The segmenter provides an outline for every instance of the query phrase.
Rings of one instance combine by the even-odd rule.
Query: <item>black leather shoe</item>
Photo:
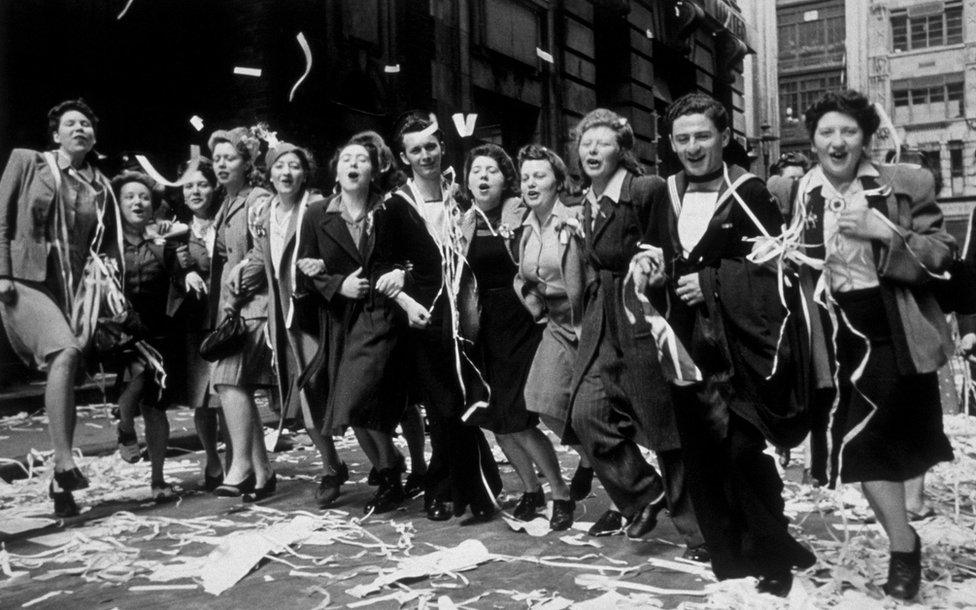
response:
[[[58,517],[64,518],[76,516],[80,513],[79,509],[73,498],[72,492],[61,490],[56,491],[57,485],[53,479],[49,485],[49,497],[53,500],[54,506],[54,514]]]
[[[658,515],[664,507],[665,503],[663,499],[649,503],[642,511],[637,514],[635,518],[631,521],[626,530],[627,536],[632,539],[640,539],[655,529]]]
[[[367,480],[367,484],[371,486],[378,486],[382,484],[381,471],[374,466],[371,469],[368,474]],[[406,473],[406,460],[404,455],[398,452],[398,458],[394,467],[401,474]]]
[[[403,485],[404,494],[407,499],[413,499],[423,492],[425,488],[425,474],[420,474],[412,471],[407,477]]]
[[[497,512],[497,509],[493,506],[488,507],[478,508],[471,507],[471,516],[459,522],[459,526],[470,526],[489,522],[493,519]]]
[[[539,509],[545,507],[546,503],[543,490],[541,488],[535,491],[523,493],[513,511],[513,516],[522,521],[530,521],[535,518]]]
[[[921,544],[917,532],[915,536],[916,540],[914,550],[909,552],[891,552],[888,573],[888,579],[882,588],[887,595],[902,600],[912,600],[918,593],[921,580],[921,569],[920,556]]]
[[[59,491],[75,491],[85,489],[89,487],[89,481],[82,473],[78,467],[75,467],[70,470],[61,471],[55,470],[54,475],[56,486],[60,488]]]
[[[784,598],[788,596],[792,586],[793,578],[791,572],[787,572],[779,574],[762,576],[758,579],[756,587],[757,592],[761,593],[765,593]]]
[[[555,531],[562,531],[567,529],[572,526],[574,518],[575,501],[554,499],[553,502],[552,514],[549,523],[551,529]]]
[[[687,548],[682,555],[682,558],[687,560],[705,564],[710,563],[710,553],[705,543],[697,546]]]
[[[440,500],[432,500],[428,505],[426,509],[426,515],[428,520],[435,521],[445,521],[453,517],[453,509],[446,503]]]
[[[244,497],[244,502],[257,502],[269,498],[275,493],[277,485],[277,479],[276,472],[272,472],[272,474],[262,487],[255,487],[252,494],[249,494]]]
[[[209,492],[214,491],[218,486],[222,484],[223,480],[223,473],[217,476],[211,476],[205,472],[204,477],[203,490]]]
[[[214,489],[214,495],[221,497],[239,497],[245,494],[254,492],[256,483],[256,479],[255,475],[252,471],[245,479],[238,483],[234,484],[223,483]]]
[[[578,466],[572,477],[570,484],[570,498],[575,501],[580,501],[586,498],[591,492],[594,473],[594,469],[581,466]]]
[[[318,507],[324,508],[330,505],[339,497],[341,484],[347,482],[349,477],[348,468],[343,461],[336,470],[336,474],[325,475],[321,477],[318,488],[315,493],[315,500]]]
[[[596,537],[600,537],[620,534],[623,530],[623,516],[619,511],[613,510],[608,510],[588,529],[588,535]]]
[[[400,472],[396,467],[380,471],[381,482],[375,494],[367,503],[363,508],[364,513],[381,513],[388,512],[400,506],[403,502],[405,498],[404,492],[400,477]]]

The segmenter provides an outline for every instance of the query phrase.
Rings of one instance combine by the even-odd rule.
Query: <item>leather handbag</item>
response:
[[[201,343],[199,350],[201,357],[207,361],[214,362],[240,352],[244,347],[247,331],[244,321],[238,313],[234,312],[227,315],[214,330],[207,335]]]

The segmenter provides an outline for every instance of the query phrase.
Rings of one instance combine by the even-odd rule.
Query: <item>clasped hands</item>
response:
[[[368,278],[362,277],[363,269],[359,267],[344,278],[338,292],[347,298],[356,300],[365,298],[370,288]],[[380,276],[376,281],[375,290],[388,298],[395,298],[403,290],[405,273],[402,269],[395,269]],[[322,259],[302,258],[296,261],[297,268],[306,276],[313,277],[326,273],[326,264]]]

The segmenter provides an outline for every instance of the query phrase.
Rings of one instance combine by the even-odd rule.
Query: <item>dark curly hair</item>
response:
[[[517,163],[519,171],[521,171],[522,166],[526,161],[537,160],[542,160],[547,161],[552,169],[557,185],[557,192],[562,193],[570,190],[571,184],[568,169],[564,162],[557,154],[547,147],[537,144],[529,144],[520,149],[517,156]]]
[[[583,168],[582,161],[579,156],[579,148],[582,137],[585,132],[596,127],[608,127],[616,133],[616,140],[620,153],[620,164],[628,170],[637,175],[644,175],[644,170],[633,151],[634,145],[634,132],[627,119],[612,111],[604,108],[598,108],[591,111],[584,116],[573,130],[574,143],[577,159],[577,166],[584,186],[589,186],[590,180]]]
[[[419,132],[428,128],[435,123],[431,119],[430,115],[419,110],[411,110],[401,115],[396,122],[394,129],[394,146],[397,152],[404,152],[403,141],[404,134]],[[443,150],[444,135],[438,124],[438,128],[432,134],[441,142]]]
[[[65,100],[51,108],[47,114],[48,124],[48,134],[52,134],[58,131],[60,124],[61,117],[66,113],[73,110],[79,112],[87,117],[92,124],[92,128],[96,130],[99,120],[91,108],[82,98],[71,100]]]
[[[121,190],[124,185],[135,182],[141,184],[147,188],[149,192],[152,209],[156,210],[159,206],[161,202],[161,194],[156,182],[146,174],[140,171],[124,170],[120,173],[111,179],[111,183],[114,193],[117,199],[121,199]]]
[[[359,145],[365,148],[369,157],[371,166],[370,190],[376,194],[384,194],[395,186],[397,178],[397,169],[393,163],[393,154],[381,136],[376,131],[368,130],[353,135],[344,143],[336,149],[329,163],[329,167],[332,175],[337,177],[337,165],[341,154],[344,149],[353,145]]]
[[[464,187],[458,190],[464,204],[470,204],[473,200],[467,182],[474,160],[479,157],[488,157],[494,159],[498,165],[503,175],[502,201],[519,195],[519,182],[514,164],[510,157],[500,146],[490,143],[486,143],[475,147],[466,156],[462,177]]]
[[[865,142],[869,141],[880,126],[881,119],[876,109],[866,96],[856,90],[846,90],[826,93],[806,110],[804,114],[804,120],[809,136],[812,140],[818,124],[822,117],[829,112],[838,112],[852,117],[858,124],[865,136]]]
[[[728,111],[719,101],[704,93],[689,93],[679,98],[668,107],[665,117],[666,127],[670,134],[673,127],[674,121],[683,116],[694,114],[702,114],[712,121],[719,132],[725,131],[729,125]]]

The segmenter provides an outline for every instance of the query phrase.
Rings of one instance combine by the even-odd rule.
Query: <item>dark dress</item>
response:
[[[328,400],[325,405],[310,405],[314,417],[321,420],[323,434],[341,434],[349,425],[390,432],[394,429],[405,407],[406,395],[402,371],[402,359],[394,357],[400,329],[393,302],[371,288],[364,299],[350,300],[339,292],[346,277],[361,267],[372,286],[377,278],[374,255],[375,235],[373,221],[377,207],[382,205],[378,198],[371,199],[368,213],[358,224],[359,240],[357,244],[341,208],[341,194],[328,199],[310,203],[302,221],[297,258],[322,259],[326,266],[325,272],[314,277],[301,276],[298,289],[313,293],[320,301],[319,332],[319,352],[309,365],[306,377],[325,371]]]
[[[686,471],[686,482],[702,533],[710,551],[714,574],[720,579],[754,576],[776,576],[794,566],[809,567],[816,558],[790,535],[782,497],[783,485],[772,458],[764,453],[769,433],[802,439],[803,418],[789,396],[792,379],[786,375],[799,360],[796,354],[780,353],[779,373],[771,380],[764,379],[771,370],[783,315],[774,272],[745,260],[752,246],[742,238],[759,235],[759,230],[730,192],[719,191],[715,212],[698,244],[685,256],[677,231],[678,215],[666,189],[655,191],[655,216],[644,241],[662,248],[669,273],[669,322],[703,374],[704,383],[675,389],[676,408]],[[780,233],[781,212],[759,178],[745,179],[736,190],[770,234]],[[688,307],[675,293],[678,277],[697,273],[706,302]],[[676,195],[683,200],[687,185],[683,173],[672,178]],[[746,173],[741,168],[729,167],[732,181]]]
[[[402,265],[408,269],[404,292],[430,311],[430,325],[423,329],[409,329],[406,334],[411,383],[411,396],[420,399],[426,407],[432,453],[425,482],[425,504],[435,501],[453,501],[455,514],[462,514],[468,505],[481,511],[495,505],[494,497],[502,490],[501,478],[490,448],[479,427],[462,424],[461,417],[465,402],[456,371],[458,366],[450,307],[442,288],[443,280],[441,251],[428,230],[425,220],[416,209],[412,190],[404,187],[386,199],[384,215],[377,218],[377,245],[387,266]]]
[[[517,268],[504,238],[499,235],[494,235],[479,214],[474,236],[467,255],[467,261],[477,282],[480,311],[480,329],[474,344],[469,351],[473,363],[491,390],[487,407],[477,409],[464,421],[500,434],[515,433],[535,427],[538,423],[538,415],[526,409],[524,394],[525,382],[541,337],[542,326],[535,323],[518,298],[512,284]],[[474,373],[468,375],[468,404],[485,400],[484,386]],[[498,225],[502,208],[499,206],[485,214],[493,225]]]

